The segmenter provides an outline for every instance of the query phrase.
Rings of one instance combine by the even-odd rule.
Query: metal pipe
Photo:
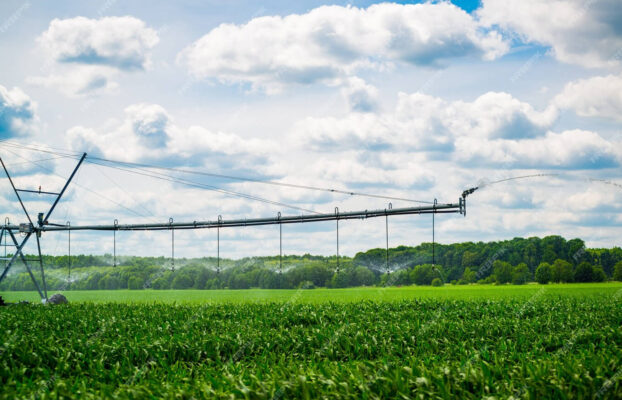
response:
[[[120,225],[117,227],[110,225],[96,225],[74,226],[70,228],[53,226],[47,225],[43,227],[34,227],[33,231],[48,232],[54,232],[71,230],[74,231],[80,230],[109,231],[115,230],[120,231],[148,231],[169,230],[173,228],[177,230],[190,229],[209,229],[233,227],[275,225],[279,223],[268,219],[260,223],[256,223],[250,220],[243,220],[239,223],[234,223],[237,220],[225,221],[220,225],[216,222],[211,221],[199,222],[193,224],[175,223],[173,227],[168,224],[136,224]],[[300,220],[300,216],[292,220],[282,220],[281,224],[303,223],[322,222],[335,220],[335,218],[321,219],[304,219]],[[369,214],[365,217],[340,217],[339,219],[347,220],[373,218],[383,216],[386,214],[373,215]],[[413,215],[432,214],[432,211],[419,211],[410,213],[388,214],[391,215]],[[434,214],[459,213],[459,211],[437,210]],[[10,225],[7,230],[19,231],[20,227],[17,225]]]
[[[54,195],[58,196],[59,194],[59,193],[43,191],[39,190],[39,191],[34,190],[20,189],[16,189],[17,191],[22,192],[39,194]]]
[[[39,256],[39,260],[41,275],[44,293],[45,295],[45,300],[47,303],[48,295],[47,290],[47,286],[45,278],[41,249],[39,235],[35,234],[35,236],[37,243],[37,247]]]
[[[43,223],[45,223],[46,222],[58,203],[75,175],[77,171],[86,157],[88,153],[83,153],[83,154],[73,171],[55,200],[44,219],[43,218]]]
[[[315,214],[269,218],[238,219],[211,221],[200,221],[169,223],[135,224],[115,225],[93,225],[73,226],[69,227],[45,225],[34,229],[46,232],[73,230],[117,230],[121,231],[148,230],[189,229],[209,229],[227,227],[255,226],[281,224],[316,222],[336,220],[361,219],[373,218],[383,216],[440,213],[459,213],[462,209],[460,204],[439,204],[435,206],[425,206],[419,207],[356,211],[336,214]],[[9,229],[18,230],[20,225],[9,225]]]

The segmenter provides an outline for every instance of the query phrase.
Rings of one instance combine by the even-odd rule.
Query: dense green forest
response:
[[[523,284],[529,282],[584,282],[614,280],[622,280],[622,249],[618,247],[610,249],[587,249],[581,239],[567,240],[559,236],[549,236],[542,238],[517,238],[505,241],[489,242],[469,242],[446,245],[435,244],[435,265],[432,264],[432,243],[424,243],[415,247],[401,246],[389,249],[388,264],[386,249],[373,249],[357,254],[353,257],[315,256],[307,254],[300,256],[289,255],[282,258],[283,270],[279,269],[279,257],[255,257],[236,260],[220,259],[220,272],[216,272],[217,258],[176,259],[174,266],[171,260],[164,257],[124,257],[119,259],[119,265],[114,267],[111,255],[98,256],[86,255],[71,256],[43,256],[49,290],[144,289],[205,289],[286,288],[341,287],[383,285],[427,285],[485,283],[506,283]],[[17,264],[0,286],[0,290],[35,290],[31,280],[23,265]]]

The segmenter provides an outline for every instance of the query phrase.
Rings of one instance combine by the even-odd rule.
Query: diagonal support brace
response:
[[[5,277],[12,265],[18,257],[20,257],[26,268],[41,298],[44,303],[47,301],[47,297],[42,291],[28,263],[28,261],[23,254],[23,249],[33,233],[29,231],[20,244],[11,230],[7,230],[10,236],[16,247],[16,250],[0,277],[0,281]]]

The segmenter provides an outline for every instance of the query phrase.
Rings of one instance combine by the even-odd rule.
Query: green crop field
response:
[[[622,284],[559,285],[414,287],[394,288],[361,288],[337,290],[143,291],[65,292],[72,303],[58,306],[20,305],[0,308],[0,397],[5,398],[255,398],[278,399],[301,398],[533,398],[621,398],[622,386]],[[32,293],[6,292],[1,295],[10,301],[37,298]]]
[[[348,302],[366,300],[383,301],[422,298],[449,299],[496,299],[505,298],[526,299],[535,295],[547,297],[559,295],[580,297],[603,294],[612,294],[622,288],[621,283],[589,283],[591,284],[505,285],[468,285],[436,287],[424,286],[389,287],[370,287],[335,289],[289,290],[263,289],[237,290],[94,290],[63,292],[71,302],[91,302],[102,303],[113,302],[134,303],[139,302],[146,303],[157,302],[170,303],[241,302],[263,302],[272,301],[305,302],[313,303],[330,301],[335,302]],[[6,301],[15,302],[22,300],[38,302],[39,296],[37,292],[0,292],[0,294]]]

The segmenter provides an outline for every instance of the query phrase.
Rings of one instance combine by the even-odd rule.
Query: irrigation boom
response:
[[[60,225],[52,224],[37,226],[27,224],[13,225],[6,225],[7,229],[18,231],[23,233],[36,232],[77,231],[83,230],[104,231],[140,231],[182,229],[208,229],[230,227],[238,227],[272,225],[342,220],[363,219],[385,216],[439,213],[464,213],[464,202],[460,198],[459,203],[451,204],[439,204],[427,206],[404,208],[392,208],[373,210],[356,211],[339,213],[319,214],[288,216],[279,216],[272,218],[261,218],[206,221],[176,222],[141,224],[78,225]]]
[[[220,216],[214,221],[174,222],[172,218],[166,223],[118,224],[116,219],[114,224],[94,225],[67,225],[53,223],[48,220],[87,155],[84,153],[68,179],[59,193],[16,188],[1,157],[0,162],[14,191],[28,222],[17,224],[12,224],[5,220],[5,224],[0,226],[0,238],[5,238],[4,248],[14,246],[16,250],[11,257],[5,257],[5,266],[0,276],[0,282],[5,278],[9,270],[18,258],[23,262],[43,302],[47,302],[47,288],[43,266],[40,242],[40,238],[43,232],[78,231],[149,231],[170,230],[172,235],[172,257],[174,261],[174,231],[188,229],[217,229],[229,227],[240,227],[304,223],[328,221],[337,221],[337,259],[339,259],[339,220],[363,219],[382,217],[386,217],[387,251],[387,271],[388,269],[388,216],[426,214],[459,213],[466,216],[466,197],[478,188],[466,189],[456,203],[439,203],[435,201],[428,205],[403,208],[394,208],[390,205],[384,209],[342,212],[336,207],[334,213],[319,213],[284,216],[279,212],[276,217],[235,219],[225,220]],[[39,213],[36,223],[30,218],[19,192],[42,194],[55,196],[54,202],[47,213]],[[38,259],[26,259],[23,253],[24,246],[33,235],[37,239]],[[39,263],[41,274],[42,285],[39,284],[32,271],[28,261],[35,261]],[[21,243],[17,240],[16,232],[23,235]],[[115,236],[115,262],[116,266],[116,234]],[[279,233],[281,244],[282,238],[281,228]],[[218,233],[218,249],[221,235]],[[12,244],[7,241],[10,236]],[[220,258],[218,251],[218,262]]]

